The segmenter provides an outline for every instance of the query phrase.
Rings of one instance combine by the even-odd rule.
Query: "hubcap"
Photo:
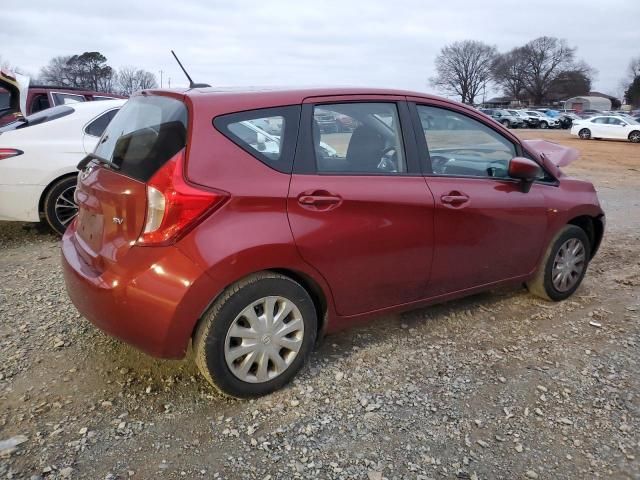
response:
[[[78,212],[78,207],[74,199],[75,186],[71,186],[63,191],[56,200],[54,209],[57,220],[63,225],[66,226],[71,222]]]
[[[579,132],[579,136],[584,139],[588,139],[590,137],[590,133],[588,130],[584,129]]]
[[[631,142],[636,143],[640,143],[640,133],[633,133],[630,137]]]
[[[566,292],[575,286],[580,279],[586,264],[586,252],[583,244],[579,239],[573,238],[563,243],[555,256],[552,273],[552,278],[553,286],[560,292]]]
[[[261,383],[274,379],[285,371],[295,359],[302,345],[304,334],[304,323],[299,309],[291,300],[278,296],[269,296],[260,299],[247,306],[233,321],[226,336],[224,351],[226,363],[233,374],[241,380],[250,383]]]

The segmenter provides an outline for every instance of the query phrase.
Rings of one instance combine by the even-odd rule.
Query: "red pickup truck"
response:
[[[22,116],[27,116],[33,113],[55,106],[79,102],[125,98],[120,95],[93,91],[70,87],[60,86],[29,85],[29,78],[5,71],[0,71],[0,126],[11,122]]]

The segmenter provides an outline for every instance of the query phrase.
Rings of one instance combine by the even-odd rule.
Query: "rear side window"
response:
[[[224,115],[214,118],[213,123],[215,128],[241,148],[269,167],[284,173],[291,173],[300,113],[300,106],[287,106],[241,112]]]
[[[85,129],[85,133],[96,137],[100,137],[104,132],[107,126],[116,114],[118,111],[118,109],[114,109],[103,114],[97,118],[87,125]]]
[[[126,103],[115,116],[106,129],[95,151],[97,155],[112,161],[120,166],[120,173],[145,182],[172,157],[185,147],[188,122],[188,110],[182,101],[164,96],[144,96],[140,95],[133,98]]]

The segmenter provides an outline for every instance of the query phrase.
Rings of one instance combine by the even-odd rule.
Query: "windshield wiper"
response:
[[[120,166],[112,161],[100,156],[93,153],[89,153],[85,158],[78,163],[77,167],[78,171],[83,169],[91,162],[89,161],[95,160],[101,163],[110,167],[115,170],[120,170]]]

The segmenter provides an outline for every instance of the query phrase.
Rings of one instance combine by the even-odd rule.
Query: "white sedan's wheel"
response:
[[[582,128],[578,133],[578,135],[581,139],[586,140],[590,139],[591,137],[591,133],[589,129],[585,128]]]
[[[629,135],[629,140],[633,143],[640,143],[640,131],[632,131]]]

